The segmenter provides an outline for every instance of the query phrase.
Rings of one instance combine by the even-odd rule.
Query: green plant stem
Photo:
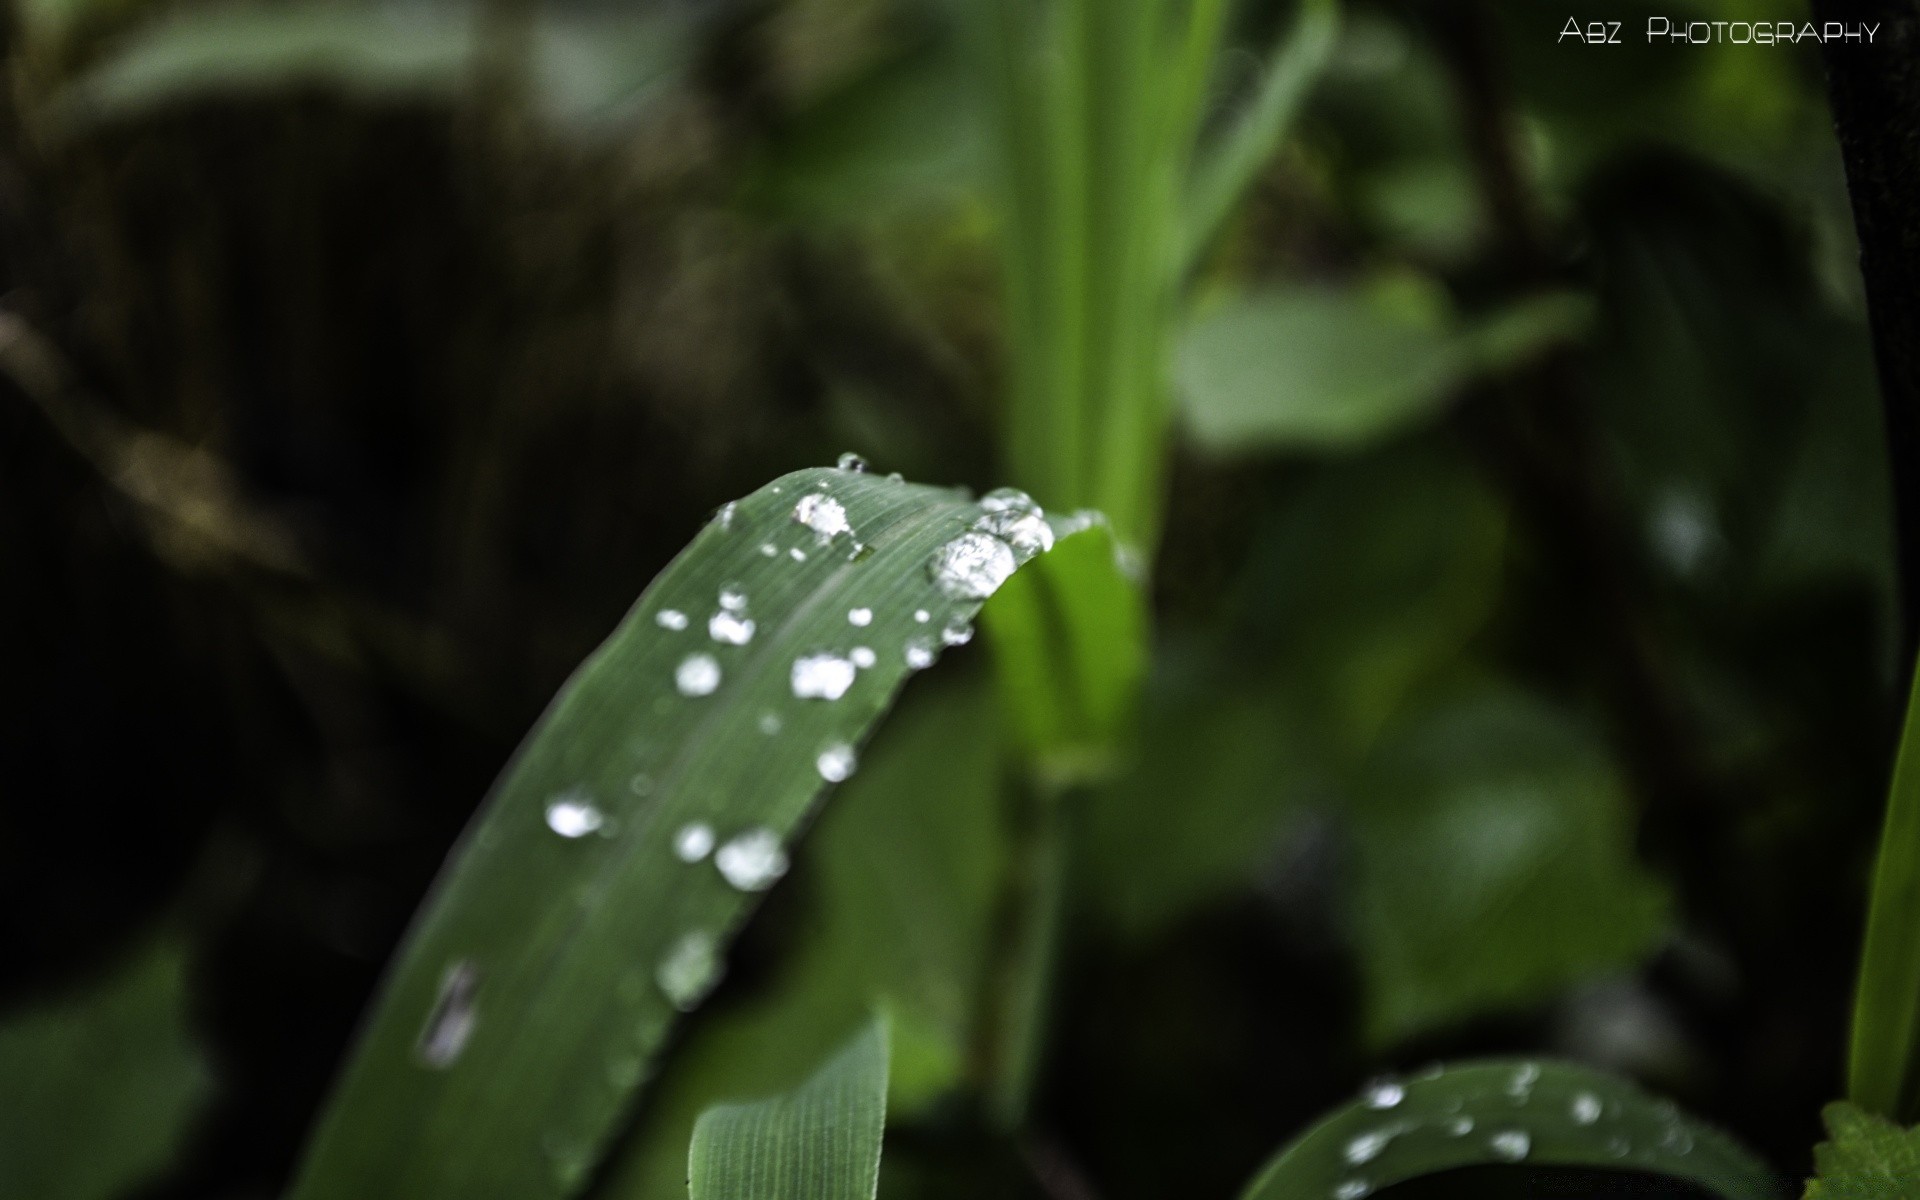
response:
[[[1848,1074],[1848,1097],[1863,1109],[1907,1123],[1916,1115],[1916,1050],[1920,1045],[1920,677],[1917,673],[1895,763],[1875,869],[1854,1010]]]

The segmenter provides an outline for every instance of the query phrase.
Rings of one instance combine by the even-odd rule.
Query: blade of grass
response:
[[[729,938],[785,864],[785,846],[824,785],[851,769],[853,752],[912,668],[930,661],[944,631],[972,620],[981,598],[936,586],[929,559],[985,512],[962,495],[844,471],[808,470],[789,475],[727,508],[653,584],[609,641],[581,667],[528,738],[464,840],[412,933],[318,1129],[292,1195],[299,1200],[566,1195],[581,1187],[622,1109],[646,1076],[676,1015],[695,1006],[714,981]],[[806,690],[841,692],[837,699],[799,697]],[[809,673],[802,659],[834,655]]]
[[[1307,95],[1331,59],[1339,28],[1337,0],[1303,0],[1301,12],[1267,69],[1254,100],[1204,158],[1187,199],[1187,219],[1181,261],[1188,268],[1195,264],[1224,224],[1230,212],[1293,123]]]
[[[1269,1162],[1243,1194],[1242,1200],[1295,1200],[1296,1196],[1354,1200],[1399,1182],[1460,1167],[1519,1162],[1544,1166],[1575,1166],[1647,1172],[1696,1183],[1729,1200],[1776,1200],[1780,1193],[1772,1173],[1731,1139],[1620,1078],[1572,1064],[1552,1062],[1484,1061],[1429,1072],[1408,1081],[1380,1080],[1301,1135]]]
[[[1895,762],[1873,881],[1852,1023],[1848,1083],[1848,1098],[1870,1113],[1905,1122],[1913,1121],[1920,1096],[1920,931],[1920,671],[1916,673]]]
[[[885,1023],[877,1018],[804,1083],[787,1093],[756,1102],[718,1105],[703,1112],[696,1124],[687,1158],[690,1200],[873,1200],[877,1192],[888,1086],[888,1041]]]

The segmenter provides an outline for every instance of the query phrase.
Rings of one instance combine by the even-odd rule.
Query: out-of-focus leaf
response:
[[[452,96],[476,83],[490,47],[475,9],[458,6],[367,6],[306,1],[272,6],[213,6],[188,9],[141,28],[61,95],[57,107],[68,118],[96,120],[132,114],[170,103],[277,88],[322,87],[377,98],[429,95]],[[669,82],[688,55],[686,32],[680,23],[661,17],[597,18],[543,14],[530,21],[527,60],[533,96],[543,115],[559,123],[588,125],[630,115]]]
[[[1057,784],[1099,776],[1107,771],[1114,741],[1128,726],[1146,670],[1148,618],[1142,589],[1122,571],[1111,531],[1101,523],[1063,537],[1054,550],[1007,583],[981,616],[994,649],[1004,705],[1023,750],[1041,775]]]
[[[1874,873],[1852,1022],[1848,1078],[1848,1099],[1870,1112],[1907,1120],[1920,1104],[1920,672],[1916,672],[1894,765]]]
[[[871,1200],[876,1195],[887,1105],[888,1049],[885,1023],[875,1020],[803,1084],[787,1093],[756,1102],[719,1105],[704,1112],[695,1127],[687,1157],[690,1200]]]
[[[1008,547],[971,528],[986,512],[957,493],[826,468],[792,473],[726,508],[659,577],[604,646],[583,665],[530,735],[475,822],[411,934],[313,1139],[294,1196],[443,1198],[474,1193],[563,1194],[581,1186],[628,1099],[645,1079],[677,1013],[697,1006],[715,979],[732,934],[786,867],[787,843],[825,785],[853,772],[853,753],[939,630],[964,626],[1014,559]]]
[[[1424,718],[1408,722],[1373,756],[1356,803],[1358,868],[1354,903],[1366,988],[1365,1031],[1378,1044],[1478,1013],[1534,1003],[1581,979],[1620,967],[1648,951],[1664,926],[1665,893],[1633,860],[1628,802],[1619,774],[1595,739],[1578,722],[1519,692],[1491,690],[1448,698]]]
[[[1920,1185],[1920,1129],[1906,1129],[1847,1103],[1834,1103],[1822,1110],[1830,1139],[1814,1148],[1816,1176],[1807,1182],[1803,1200],[1907,1200]]]
[[[1007,831],[998,788],[1002,744],[985,680],[969,679],[956,688],[935,680],[932,693],[916,688],[874,743],[870,760],[843,789],[808,839],[799,872],[815,884],[791,960],[762,996],[708,1014],[691,1026],[687,1043],[668,1060],[658,1088],[643,1108],[636,1138],[619,1156],[606,1194],[625,1200],[670,1200],[684,1193],[684,1148],[698,1113],[727,1096],[779,1090],[793,1085],[878,1005],[889,1017],[892,1035],[890,1107],[896,1121],[908,1121],[963,1080],[1006,857]]]
[[[1587,318],[1584,301],[1568,295],[1536,296],[1462,327],[1451,319],[1444,299],[1429,285],[1417,282],[1382,289],[1302,287],[1269,290],[1229,304],[1199,320],[1183,337],[1175,372],[1189,430],[1202,447],[1219,454],[1269,450],[1348,450],[1376,442],[1429,419],[1464,383],[1479,374],[1504,370],[1578,333]]]
[[[1726,1200],[1777,1200],[1780,1188],[1765,1166],[1725,1135],[1616,1077],[1567,1062],[1491,1061],[1433,1069],[1406,1081],[1383,1079],[1370,1084],[1359,1099],[1327,1116],[1280,1152],[1247,1189],[1242,1200],[1360,1199],[1393,1184],[1459,1167],[1503,1163],[1642,1171],[1700,1184]]]
[[[14,1015],[0,1024],[0,1183],[0,1195],[45,1200],[109,1200],[162,1170],[173,1158],[212,1086],[207,1064],[189,1034],[186,960],[179,944],[165,940],[145,949],[95,988],[64,1001]]]

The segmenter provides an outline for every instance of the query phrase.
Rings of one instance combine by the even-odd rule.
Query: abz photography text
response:
[[[1872,43],[1881,26],[1862,22],[1761,22],[1677,19],[1657,16],[1646,19],[1643,31],[1635,29],[1620,21],[1584,20],[1570,15],[1558,32],[1558,42],[1573,41],[1588,45],[1619,45],[1629,38],[1650,43],[1790,45],[1804,43]]]

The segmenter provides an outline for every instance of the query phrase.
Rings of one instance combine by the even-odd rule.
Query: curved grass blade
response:
[[[1323,1119],[1272,1159],[1243,1194],[1243,1200],[1294,1200],[1306,1196],[1356,1200],[1394,1183],[1455,1168],[1500,1163],[1587,1167],[1648,1172],[1700,1184],[1728,1200],[1778,1200],[1778,1185],[1766,1168],[1729,1138],[1617,1077],[1565,1062],[1485,1061],[1426,1072],[1408,1081],[1381,1080],[1369,1085],[1360,1099]]]
[[[989,519],[1017,545],[1037,514],[849,471],[811,470],[791,474],[725,509],[645,593],[619,629],[576,673],[529,736],[455,854],[399,959],[315,1136],[293,1195],[298,1200],[564,1195],[579,1189],[626,1102],[645,1078],[676,1014],[696,1007],[717,978],[731,934],[786,866],[786,844],[824,785],[852,772],[855,748],[909,674],[963,634],[983,599],[1016,565],[1008,543],[972,528]],[[956,547],[976,552],[952,570],[934,571]]]
[[[888,1044],[885,1022],[876,1018],[809,1079],[792,1091],[757,1102],[718,1105],[704,1111],[695,1126],[688,1157],[689,1195],[695,1200],[875,1200],[887,1104]]]
[[[1916,673],[1892,777],[1875,870],[1852,1021],[1848,1085],[1848,1098],[1868,1112],[1902,1121],[1913,1121],[1920,1096],[1916,1067],[1920,1067],[1920,671]]]

